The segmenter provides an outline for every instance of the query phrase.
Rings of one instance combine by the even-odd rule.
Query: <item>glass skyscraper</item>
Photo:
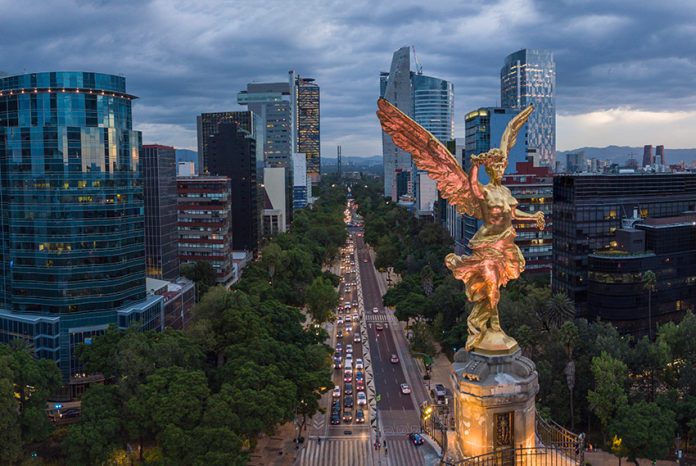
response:
[[[295,114],[294,118],[296,135],[296,152],[306,154],[306,175],[312,184],[317,184],[320,180],[320,89],[313,78],[302,77],[290,71],[291,81],[294,81],[295,101]]]
[[[448,81],[414,72],[410,70],[410,47],[403,47],[394,53],[390,73],[380,73],[380,96],[388,100],[434,135],[441,143],[445,144],[454,139],[454,85]],[[385,177],[385,196],[396,200],[403,195],[412,196],[415,201],[416,213],[432,214],[434,204],[438,198],[436,184],[425,172],[417,169],[412,163],[411,156],[394,145],[390,137],[383,133],[383,150]],[[406,176],[408,181],[404,183]]]
[[[556,142],[556,126],[555,95],[556,79],[554,58],[552,52],[545,50],[523,49],[506,56],[501,72],[501,106],[517,109],[521,109],[531,104],[536,108],[529,118],[526,145],[529,150],[536,149],[539,158],[538,163],[546,166],[553,167],[555,162]]]
[[[79,72],[46,72],[0,78],[0,343],[19,338],[28,340],[38,355],[58,362],[65,376],[80,370],[74,358],[74,346],[106,330],[109,323],[124,328],[137,320],[143,328],[161,328],[161,297],[147,296],[145,284],[144,211],[142,176],[140,172],[141,133],[132,130],[131,102],[135,97],[126,93],[125,78],[106,74]]]

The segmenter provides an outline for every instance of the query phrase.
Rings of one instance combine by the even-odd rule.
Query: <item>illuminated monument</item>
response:
[[[529,105],[511,120],[502,136],[500,147],[472,157],[472,167],[468,175],[448,150],[430,133],[386,100],[379,99],[377,113],[385,132],[391,136],[396,146],[412,154],[414,163],[436,181],[441,195],[462,214],[466,214],[482,220],[483,224],[469,244],[472,254],[463,256],[449,254],[444,261],[456,278],[464,282],[467,296],[473,307],[468,319],[468,337],[465,348],[456,353],[453,368],[456,429],[456,439],[459,449],[467,458],[500,451],[520,451],[537,447],[535,397],[538,391],[538,376],[533,361],[521,355],[517,342],[501,329],[497,307],[500,296],[500,287],[519,277],[525,266],[524,256],[514,242],[516,235],[513,220],[533,221],[541,231],[545,225],[543,212],[527,213],[516,208],[518,203],[508,188],[501,184],[507,163],[508,153],[515,144],[518,133],[534,109]],[[485,186],[478,182],[478,173],[482,165],[491,179]]]

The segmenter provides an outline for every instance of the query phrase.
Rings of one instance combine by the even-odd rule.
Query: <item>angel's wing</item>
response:
[[[470,215],[480,219],[482,215],[480,207],[473,194],[467,175],[447,148],[443,145],[428,131],[386,100],[381,97],[378,101],[378,109],[377,113],[384,131],[391,136],[395,144],[400,148],[410,153],[417,167],[428,172],[429,176],[437,182],[437,186],[443,198],[448,199],[451,204],[455,205],[460,213]]]
[[[529,105],[515,116],[507,125],[500,142],[500,149],[506,158],[516,143],[517,136],[521,128],[527,121],[534,109],[533,105]]]

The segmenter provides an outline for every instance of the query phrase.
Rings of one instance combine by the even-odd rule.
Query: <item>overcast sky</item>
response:
[[[453,81],[456,90],[456,136],[464,136],[464,113],[481,106],[492,106],[499,102],[499,72],[505,55],[522,48],[547,48],[555,53],[557,77],[557,149],[564,150],[585,146],[663,144],[669,148],[696,147],[696,0],[467,0],[453,1],[351,0],[347,1],[251,0],[217,1],[129,0],[109,1],[31,0],[0,0],[0,70],[10,74],[64,70],[94,71],[127,76],[127,91],[140,97],[133,106],[134,126],[143,132],[144,142],[196,149],[195,116],[202,112],[237,110],[236,95],[248,82],[285,81],[289,68],[316,80],[321,87],[322,156],[334,156],[337,143],[343,146],[343,155],[381,155],[379,124],[374,114],[379,90],[379,71],[388,70],[393,52],[403,45],[414,45],[425,74]]]

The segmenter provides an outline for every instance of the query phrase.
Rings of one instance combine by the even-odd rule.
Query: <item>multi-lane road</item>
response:
[[[335,322],[327,326],[333,348],[339,342],[343,344],[342,356],[345,357],[346,345],[353,344],[353,361],[363,358],[368,404],[362,408],[365,416],[365,423],[341,420],[339,425],[331,425],[332,401],[339,399],[344,414],[344,368],[334,371],[334,383],[341,388],[341,398],[333,398],[331,393],[325,395],[322,404],[327,413],[318,413],[311,421],[307,438],[296,463],[302,466],[416,466],[437,464],[437,454],[427,445],[416,447],[409,441],[408,433],[419,431],[419,413],[418,404],[426,395],[415,366],[410,358],[400,327],[393,314],[382,307],[382,297],[375,270],[360,228],[350,226],[349,230],[350,238],[342,262],[342,281],[339,289],[341,304],[352,303],[350,330],[346,336],[346,322],[339,324]],[[406,382],[414,393],[404,394],[401,387]],[[356,402],[356,382],[353,377],[353,398]],[[354,341],[356,332],[362,337],[359,343]],[[339,329],[345,334],[342,338],[336,338]],[[359,322],[352,318],[353,313],[359,314]],[[345,312],[338,314],[345,319]],[[357,414],[354,406],[351,414]]]

